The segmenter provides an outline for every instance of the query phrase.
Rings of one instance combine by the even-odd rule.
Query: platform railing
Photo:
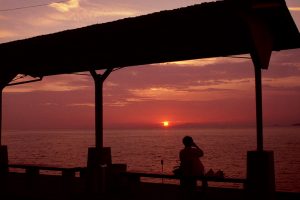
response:
[[[71,168],[65,167],[47,166],[43,165],[27,164],[9,164],[8,166],[9,172],[13,171],[13,169],[19,169],[24,170],[24,174],[25,173],[31,176],[36,176],[40,175],[42,171],[55,172],[59,172],[57,173],[64,177],[82,177],[84,174],[86,170],[86,168],[80,167],[69,167]],[[18,172],[21,173],[23,173],[22,172]]]
[[[142,178],[164,179],[179,180],[181,179],[181,177],[177,175],[171,174],[150,173],[138,172],[128,172],[130,171],[123,173],[122,175],[127,177],[130,181],[131,182],[139,183],[142,182],[141,179]],[[201,176],[196,176],[195,178],[200,181],[205,181],[207,184],[208,187],[208,182],[214,182],[231,183],[235,183],[242,184],[244,189],[247,183],[247,179],[241,178],[221,177]]]

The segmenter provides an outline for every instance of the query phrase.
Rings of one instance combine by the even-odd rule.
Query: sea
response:
[[[187,135],[192,136],[195,142],[201,147],[204,152],[204,157],[201,158],[206,170],[212,169],[215,171],[222,170],[226,177],[242,178],[246,178],[246,169],[247,151],[256,150],[256,128],[183,128],[179,129],[171,128],[163,128],[159,129],[104,129],[104,146],[111,147],[113,163],[126,163],[128,171],[153,172],[171,174],[174,167],[179,165],[179,152],[183,147],[182,142],[182,138]],[[87,164],[87,156],[88,148],[95,146],[94,135],[94,130],[6,130],[3,134],[3,144],[8,146],[9,158],[9,163],[14,164],[35,164],[51,166],[68,167],[85,167]],[[300,192],[300,127],[294,126],[289,127],[272,127],[264,128],[264,149],[274,151],[276,191]]]

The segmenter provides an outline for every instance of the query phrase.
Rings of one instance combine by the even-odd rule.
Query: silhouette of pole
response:
[[[90,71],[91,74],[94,80],[95,88],[95,143],[96,149],[102,149],[103,147],[103,84],[105,80],[109,75],[112,71],[114,69],[108,69],[102,74],[97,74],[96,71]]]
[[[16,75],[10,74],[4,74],[4,76],[0,76],[0,148],[2,144],[2,102],[3,94],[3,90],[13,78]]]
[[[4,87],[1,85],[0,86],[0,148],[2,144],[2,95]]]
[[[255,67],[255,81],[256,99],[256,114],[257,132],[257,151],[263,151],[263,121],[262,102],[262,85],[261,68],[256,66]]]

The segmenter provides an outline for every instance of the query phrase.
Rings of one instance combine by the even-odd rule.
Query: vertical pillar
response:
[[[0,87],[0,174],[6,174],[8,171],[8,155],[7,146],[2,145],[2,95],[4,87],[2,84]]]
[[[257,151],[248,151],[247,156],[247,183],[246,188],[249,193],[250,198],[257,199],[274,199],[275,195],[275,179],[274,160],[274,156],[273,151],[264,151],[263,142],[263,125],[262,90],[261,63],[258,58],[257,54],[251,54],[255,68],[255,80],[256,112],[257,134]]]
[[[0,86],[0,147],[2,144],[2,98],[3,88],[4,87]]]
[[[87,179],[87,190],[92,193],[102,193],[106,191],[107,184],[108,170],[112,163],[111,158],[111,151],[110,147],[103,147],[103,84],[105,80],[109,75],[113,69],[108,69],[102,74],[98,74],[94,71],[90,71],[91,74],[94,80],[95,88],[95,147],[90,147],[88,150],[88,157],[87,166],[88,170]]]
[[[95,144],[97,149],[99,149],[103,148],[103,84],[105,80],[109,75],[112,71],[114,69],[108,69],[102,74],[98,74],[94,71],[90,71],[91,74],[94,80],[95,88],[95,134]]]
[[[262,101],[262,82],[261,71],[260,67],[255,66],[255,82],[256,100],[256,116],[257,134],[257,151],[263,151],[263,120]]]
[[[7,146],[3,145],[2,144],[2,104],[3,94],[3,90],[16,75],[17,74],[9,73],[4,73],[0,74],[0,175],[4,174],[5,176],[8,172],[8,150]]]
[[[95,145],[97,149],[99,149],[103,148],[103,80],[100,78],[102,77],[98,75],[95,79],[94,77],[95,89]]]

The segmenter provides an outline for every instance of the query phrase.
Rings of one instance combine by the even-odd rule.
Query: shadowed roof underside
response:
[[[104,69],[183,60],[234,55],[252,53],[254,48],[255,35],[252,28],[259,24],[271,39],[272,47],[275,51],[300,47],[300,37],[296,26],[287,8],[284,0],[245,0],[241,1],[233,0],[221,1],[201,4],[173,10],[160,12],[132,18],[128,18],[112,22],[85,27],[27,39],[0,44],[1,65],[0,72],[0,79],[19,74],[31,75],[35,77],[100,69]]]

